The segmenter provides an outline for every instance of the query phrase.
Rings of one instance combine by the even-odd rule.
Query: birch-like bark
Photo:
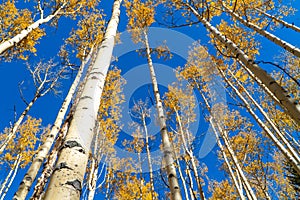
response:
[[[216,121],[213,116],[210,105],[209,104],[206,97],[205,96],[202,92],[199,85],[197,85],[199,91],[201,95],[204,100],[206,106],[212,118],[212,122],[215,124],[215,128],[217,128],[218,132],[214,132],[214,133],[218,133],[219,132],[221,137],[223,140],[226,148],[233,162],[239,176],[240,176],[246,192],[248,199],[255,200],[257,200],[257,198],[255,194],[250,185],[248,180],[244,174],[244,173],[235,154],[229,143],[227,136],[228,135],[227,132],[224,131]],[[219,135],[216,135],[216,138],[219,138]]]
[[[256,107],[259,110],[266,120],[270,125],[279,138],[283,143],[285,145],[286,145],[287,150],[288,150],[298,163],[300,163],[300,160],[299,155],[295,150],[296,148],[292,146],[290,142],[288,141],[284,135],[277,127],[273,122],[268,115],[258,103],[243,86],[234,76],[232,72],[228,69],[228,71],[231,76],[235,80],[239,87],[243,89],[243,91],[246,95]],[[243,95],[241,94],[240,94],[241,96]],[[238,89],[237,91],[239,92]],[[220,73],[222,73],[221,71]]]
[[[284,27],[289,28],[297,32],[300,32],[300,27],[297,26],[293,24],[287,22],[277,17],[267,13],[264,11],[258,8],[255,8],[255,10],[269,18],[276,22],[277,22],[283,25]]]
[[[300,174],[300,167],[299,156],[298,158],[296,151],[295,153],[293,149],[289,149],[295,154],[291,154],[282,144],[276,137],[263,121],[257,116],[253,110],[250,105],[247,101],[234,85],[227,79],[223,71],[219,69],[219,71],[222,76],[226,82],[235,92],[242,101],[248,111],[256,121],[259,125],[266,133],[273,142],[277,147],[290,162],[294,167],[298,174]],[[296,155],[296,159],[295,157]]]
[[[213,26],[196,11],[193,7],[188,4],[185,4],[190,10],[207,29],[210,32],[219,40],[225,44],[232,52],[236,57],[238,59],[259,79],[260,79],[265,86],[273,93],[275,97],[279,100],[280,104],[279,104],[287,113],[289,115],[300,125],[300,105],[288,95],[286,91],[265,71],[258,66],[253,60],[249,59],[247,55],[240,49],[230,40],[224,36]]]
[[[165,116],[162,105],[162,101],[161,101],[157,82],[153,64],[152,61],[151,54],[147,34],[145,29],[143,33],[145,41],[146,51],[149,69],[151,77],[156,104],[156,105],[160,127],[161,131],[160,129],[162,139],[163,151],[163,158],[165,162],[168,176],[168,179],[172,200],[180,200],[182,199],[178,182],[178,178],[176,172],[176,170],[174,164],[174,159],[172,153],[172,149],[169,137],[167,131]]]
[[[90,148],[93,138],[94,129],[97,118],[97,114],[104,85],[105,80],[110,63],[118,24],[119,22],[120,8],[121,0],[114,0],[112,16],[108,24],[104,37],[104,39],[99,48],[95,62],[92,66],[86,82],[83,89],[82,94],[77,105],[64,143],[62,146],[55,170],[52,176],[47,190],[45,196],[46,200],[58,199],[62,200],[67,199],[79,199],[82,189],[82,184],[88,160]]]
[[[145,134],[145,138],[147,158],[149,170],[149,174],[151,190],[151,196],[152,200],[154,200],[156,199],[154,194],[155,194],[154,186],[153,171],[152,163],[151,159],[151,155],[149,145],[149,136],[147,127],[145,119],[145,115],[146,114],[142,113],[142,119],[143,127]]]
[[[6,186],[4,191],[0,199],[1,200],[3,200],[5,197],[15,178],[17,174],[19,167],[19,166],[21,162],[21,157],[20,153],[17,157],[17,159],[13,166],[13,173],[11,177],[10,178],[8,185]]]
[[[228,8],[224,5],[223,6],[228,13],[235,19],[236,19],[245,26],[255,31],[269,40],[274,43],[278,45],[288,51],[294,55],[298,57],[300,57],[300,49],[289,43],[272,34],[256,25],[250,22],[245,20],[237,14],[233,12]]]
[[[66,4],[65,2],[62,6],[57,9],[54,13],[49,15],[45,18],[41,14],[41,18],[30,25],[24,29],[18,34],[12,38],[8,40],[1,43],[0,46],[0,55],[6,51],[10,48],[16,45],[29,35],[30,33],[41,25],[46,23],[52,20],[59,15],[60,11],[63,9]]]
[[[15,170],[15,166],[17,166],[17,163],[21,160],[19,159],[20,155],[18,155],[17,159],[14,161],[13,166],[10,170],[5,179],[1,184],[0,192],[0,196],[2,196],[4,189],[5,191],[6,185],[8,182],[8,181],[12,179],[11,177]]]
[[[212,127],[214,133],[216,137],[216,140],[221,152],[226,165],[229,171],[229,174],[232,180],[240,198],[242,199],[240,200],[245,200],[245,195],[244,197],[243,191],[241,186],[238,182],[236,177],[234,173],[231,165],[224,150],[223,146],[220,140],[219,135],[217,131],[213,119],[212,121],[212,116],[211,118],[210,116],[209,121]]]
[[[82,61],[81,65],[77,74],[68,92],[67,96],[66,96],[58,113],[55,121],[52,127],[50,132],[45,141],[40,147],[30,166],[21,183],[20,184],[18,189],[14,196],[15,200],[21,199],[25,199],[31,187],[42,164],[49,152],[49,151],[55,140],[59,131],[73,96],[74,96],[76,89],[77,88],[81,78],[85,65],[88,61],[90,58],[90,56],[93,51],[93,48],[90,53],[87,57],[85,61]]]
[[[182,141],[183,141],[183,145],[185,150],[185,153],[189,156],[192,166],[193,172],[194,170],[194,175],[196,180],[197,188],[198,186],[198,191],[200,195],[200,199],[203,200],[207,199],[205,197],[205,195],[201,184],[201,180],[198,174],[198,170],[195,162],[195,158],[192,151],[189,148],[188,150],[187,142],[185,138],[182,124],[180,116],[178,111],[174,106],[173,110],[174,109],[176,116],[180,132],[180,136]]]

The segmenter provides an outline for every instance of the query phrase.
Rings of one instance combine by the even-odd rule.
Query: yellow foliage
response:
[[[3,23],[0,23],[0,43],[8,40],[20,33],[23,30],[27,30],[25,29],[34,22],[31,16],[31,12],[25,8],[21,10],[16,8],[14,1],[8,1],[0,5],[0,18]],[[41,28],[36,28],[24,39],[13,47],[7,51],[3,53],[4,59],[9,60],[16,57],[27,61],[29,52],[36,53],[36,49],[35,46],[40,38],[45,35],[44,30],[40,29]]]

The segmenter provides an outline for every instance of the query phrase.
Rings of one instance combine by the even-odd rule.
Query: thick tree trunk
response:
[[[252,23],[245,20],[241,17],[232,11],[224,5],[223,6],[228,13],[235,19],[236,19],[245,26],[255,31],[266,38],[271,41],[288,51],[294,55],[298,57],[300,57],[300,49],[285,41],[272,34],[256,25]]]
[[[225,37],[213,26],[196,11],[193,7],[188,4],[185,4],[190,10],[204,25],[217,39],[224,43],[240,61],[269,89],[279,101],[281,106],[295,121],[297,123],[300,125],[300,105],[288,95],[286,91],[265,71],[258,66],[253,60],[249,59],[247,55],[240,49],[231,41]]]
[[[297,32],[300,32],[300,27],[297,26],[293,24],[291,24],[283,20],[282,20],[279,18],[270,14],[269,14],[262,10],[257,8],[255,8],[255,10],[271,19],[276,22],[280,23],[281,24],[285,27],[289,28]]]
[[[146,31],[144,30],[143,34],[144,34],[148,64],[152,81],[157,110],[159,123],[160,125],[163,149],[163,158],[165,162],[168,176],[168,180],[171,194],[172,200],[180,200],[182,199],[178,182],[176,171],[174,164],[174,159],[172,153],[172,149],[171,145],[167,131],[165,116],[163,109],[162,104],[160,97],[158,86],[154,69],[152,61],[149,43]]]
[[[0,55],[4,52],[8,50],[10,48],[16,45],[29,35],[33,30],[37,28],[41,25],[46,23],[50,21],[57,16],[58,16],[59,13],[64,6],[63,4],[59,9],[57,9],[54,13],[50,15],[45,18],[44,19],[42,15],[41,18],[30,25],[25,29],[21,31],[22,32],[18,34],[12,38],[8,40],[1,43],[0,46]]]
[[[74,95],[77,87],[80,81],[85,65],[88,61],[90,57],[89,55],[86,60],[87,61],[83,61],[77,74],[59,111],[57,115],[56,119],[52,128],[44,143],[41,145],[28,170],[19,186],[18,191],[15,193],[14,198],[15,200],[20,199],[25,199],[40,168],[43,162],[48,154],[50,149],[53,144],[53,143],[56,138],[65,116],[72,98]]]
[[[81,96],[74,112],[73,120],[71,120],[70,127],[67,134],[65,142],[62,146],[55,170],[52,176],[47,190],[45,196],[45,200],[59,199],[61,200],[66,199],[79,199],[81,193],[83,180],[88,160],[90,148],[92,142],[95,125],[97,118],[97,114],[104,85],[105,80],[110,63],[118,24],[119,22],[120,8],[121,0],[115,0],[113,6],[113,11],[111,19],[108,24],[104,39],[99,48],[95,62],[91,67],[92,68],[89,74]]]

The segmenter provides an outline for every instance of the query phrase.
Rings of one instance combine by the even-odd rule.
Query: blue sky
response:
[[[24,81],[23,88],[25,97],[29,100],[33,95],[34,91],[32,87],[32,81],[26,68],[23,61],[14,61],[7,63],[4,62],[0,63],[0,89],[1,93],[0,98],[0,126],[1,130],[9,125],[9,123],[14,121],[14,109],[19,115],[26,106],[21,99],[18,90],[18,83]],[[76,22],[61,17],[58,24],[58,28],[44,26],[48,34],[42,38],[38,47],[38,55],[30,57],[29,63],[37,63],[40,59],[47,60],[54,57],[59,50],[60,46],[68,36],[69,32],[76,24]],[[73,80],[69,79],[62,82],[62,94],[58,96],[50,94],[38,100],[29,113],[32,116],[43,119],[43,125],[51,124],[54,120],[58,110],[63,100],[69,86]],[[129,51],[118,58],[118,62],[114,62],[118,67],[122,69],[122,73],[125,77],[132,69],[142,66],[147,63],[145,58],[138,58],[134,51]],[[162,68],[157,70],[161,79],[165,80],[169,78],[172,79],[169,74],[165,74],[164,69],[173,68],[184,65],[185,59],[174,53],[174,57],[172,60],[164,61],[160,59],[153,59],[158,64],[154,65]],[[207,32],[200,23],[198,27],[186,27],[173,29],[189,37],[193,40],[201,40],[201,44],[207,44],[208,41]],[[275,45],[260,36],[256,37],[261,43],[260,55],[257,60],[263,59],[268,61],[272,61],[274,56],[279,54],[282,50]],[[128,98],[131,102],[140,98],[144,98],[149,97],[149,87],[146,79],[135,72],[129,81],[127,81],[129,85],[137,79],[142,79],[145,83],[132,92],[132,95]],[[220,162],[216,160],[216,148],[211,152],[201,160],[206,163],[210,170],[208,175],[215,179],[222,177],[222,172],[216,172],[217,167],[219,166]],[[299,47],[300,45],[299,34],[285,28],[280,28],[276,31],[276,35]],[[122,7],[119,29],[119,33],[126,31],[126,15]],[[101,5],[107,15],[107,19],[109,19],[112,1],[104,0]],[[295,16],[284,18],[288,21],[300,25],[300,16],[298,11]],[[196,135],[202,139],[204,138],[203,133],[207,132],[208,124],[203,124]],[[21,170],[13,184],[13,188],[17,187],[25,171]],[[160,40],[156,40],[158,36],[150,37],[150,41],[155,45],[162,40],[162,36],[159,36]],[[300,1],[295,1],[293,4],[295,8],[300,9]],[[273,67],[261,65],[264,69],[269,71],[274,69]],[[6,199],[10,199],[14,192],[13,190],[10,190]],[[0,178],[5,177],[5,168],[1,168],[2,172]],[[166,83],[160,82],[164,92],[166,89]],[[170,39],[167,34],[165,40],[171,44]],[[197,128],[203,120],[203,117],[199,117],[200,122],[197,124]],[[19,2],[20,6],[27,6],[23,2]],[[124,86],[125,90],[130,86]],[[155,126],[151,127],[155,130]],[[128,107],[128,104],[123,105]],[[176,41],[178,42],[180,46],[180,41]],[[148,74],[143,75],[148,76]]]

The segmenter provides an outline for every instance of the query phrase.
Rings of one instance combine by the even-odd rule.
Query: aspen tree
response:
[[[111,20],[109,22],[102,42],[98,49],[95,61],[91,67],[91,69],[83,89],[82,94],[75,109],[65,141],[62,146],[55,170],[52,176],[47,190],[45,195],[45,199],[79,199],[81,192],[84,175],[89,156],[90,146],[93,139],[93,130],[94,128],[101,97],[105,79],[110,62],[117,28],[119,21],[120,8],[121,0],[114,0],[113,9]],[[66,174],[70,174],[67,177]]]
[[[19,126],[18,130],[16,135],[14,135],[14,140],[10,141],[7,146],[4,153],[5,153],[3,160],[9,163],[14,161],[14,164],[11,164],[10,167],[13,173],[10,173],[10,178],[8,174],[10,180],[8,186],[2,185],[1,190],[2,192],[5,186],[5,192],[1,194],[3,196],[0,198],[4,198],[4,197],[16,175],[19,168],[24,168],[30,163],[32,158],[36,151],[35,149],[38,141],[39,140],[38,135],[41,129],[41,120],[28,116],[27,120]],[[0,136],[5,139],[5,134]],[[11,134],[8,130],[6,134]]]
[[[27,102],[24,98],[21,91],[21,96],[22,100],[26,103],[26,107],[19,117],[18,119],[13,125],[7,137],[1,145],[0,148],[0,153],[2,153],[7,145],[12,139],[16,133],[18,129],[24,118],[32,107],[36,102],[38,99],[44,96],[48,93],[51,92],[58,93],[59,81],[63,77],[63,73],[66,71],[66,67],[59,68],[51,59],[48,63],[44,63],[40,62],[34,67],[32,67],[28,64],[27,63],[27,68],[33,80],[35,88],[36,88],[34,95],[30,102]]]
[[[25,51],[29,51],[35,54],[36,50],[35,46],[38,40],[46,33],[38,27],[49,22],[55,23],[61,16],[68,16],[74,18],[79,15],[84,15],[89,9],[93,9],[98,4],[98,0],[87,1],[85,0],[77,0],[67,1],[61,0],[49,2],[38,0],[37,3],[37,10],[39,18],[38,20],[34,21],[31,16],[32,15],[29,10],[25,9],[19,12],[15,5],[14,1],[8,1],[2,5],[1,5],[0,9],[6,10],[0,13],[3,14],[3,18],[8,21],[2,26],[0,27],[3,33],[4,33],[0,41],[0,55],[4,57],[11,57],[15,55],[20,58],[25,59],[29,58],[24,54]],[[50,13],[46,17],[44,13]],[[4,17],[9,14],[9,18]]]
[[[147,29],[154,21],[154,4],[149,1],[143,3],[138,0],[134,0],[133,2],[126,1],[125,5],[127,9],[127,13],[129,17],[129,21],[128,25],[132,32],[133,40],[136,42],[141,41],[145,45],[148,64],[149,69],[156,103],[156,106],[162,140],[163,155],[163,159],[165,163],[168,175],[168,179],[171,195],[173,200],[178,200],[182,199],[176,173],[176,170],[174,164],[174,158],[173,158],[171,145],[167,130],[166,123],[165,115],[163,110],[163,106],[161,100],[155,73],[153,63],[152,64],[151,52],[148,39]]]
[[[280,104],[293,119],[298,123],[300,123],[300,105],[295,102],[293,98],[290,97],[287,93],[267,72],[263,70],[251,59],[240,49],[230,40],[225,37],[210,23],[199,14],[195,8],[190,5],[185,3],[184,5],[189,9],[206,28],[215,37],[223,43],[227,45],[227,48],[231,50],[234,56],[242,62],[257,78],[261,80],[264,85],[273,93],[275,97],[279,100]]]

